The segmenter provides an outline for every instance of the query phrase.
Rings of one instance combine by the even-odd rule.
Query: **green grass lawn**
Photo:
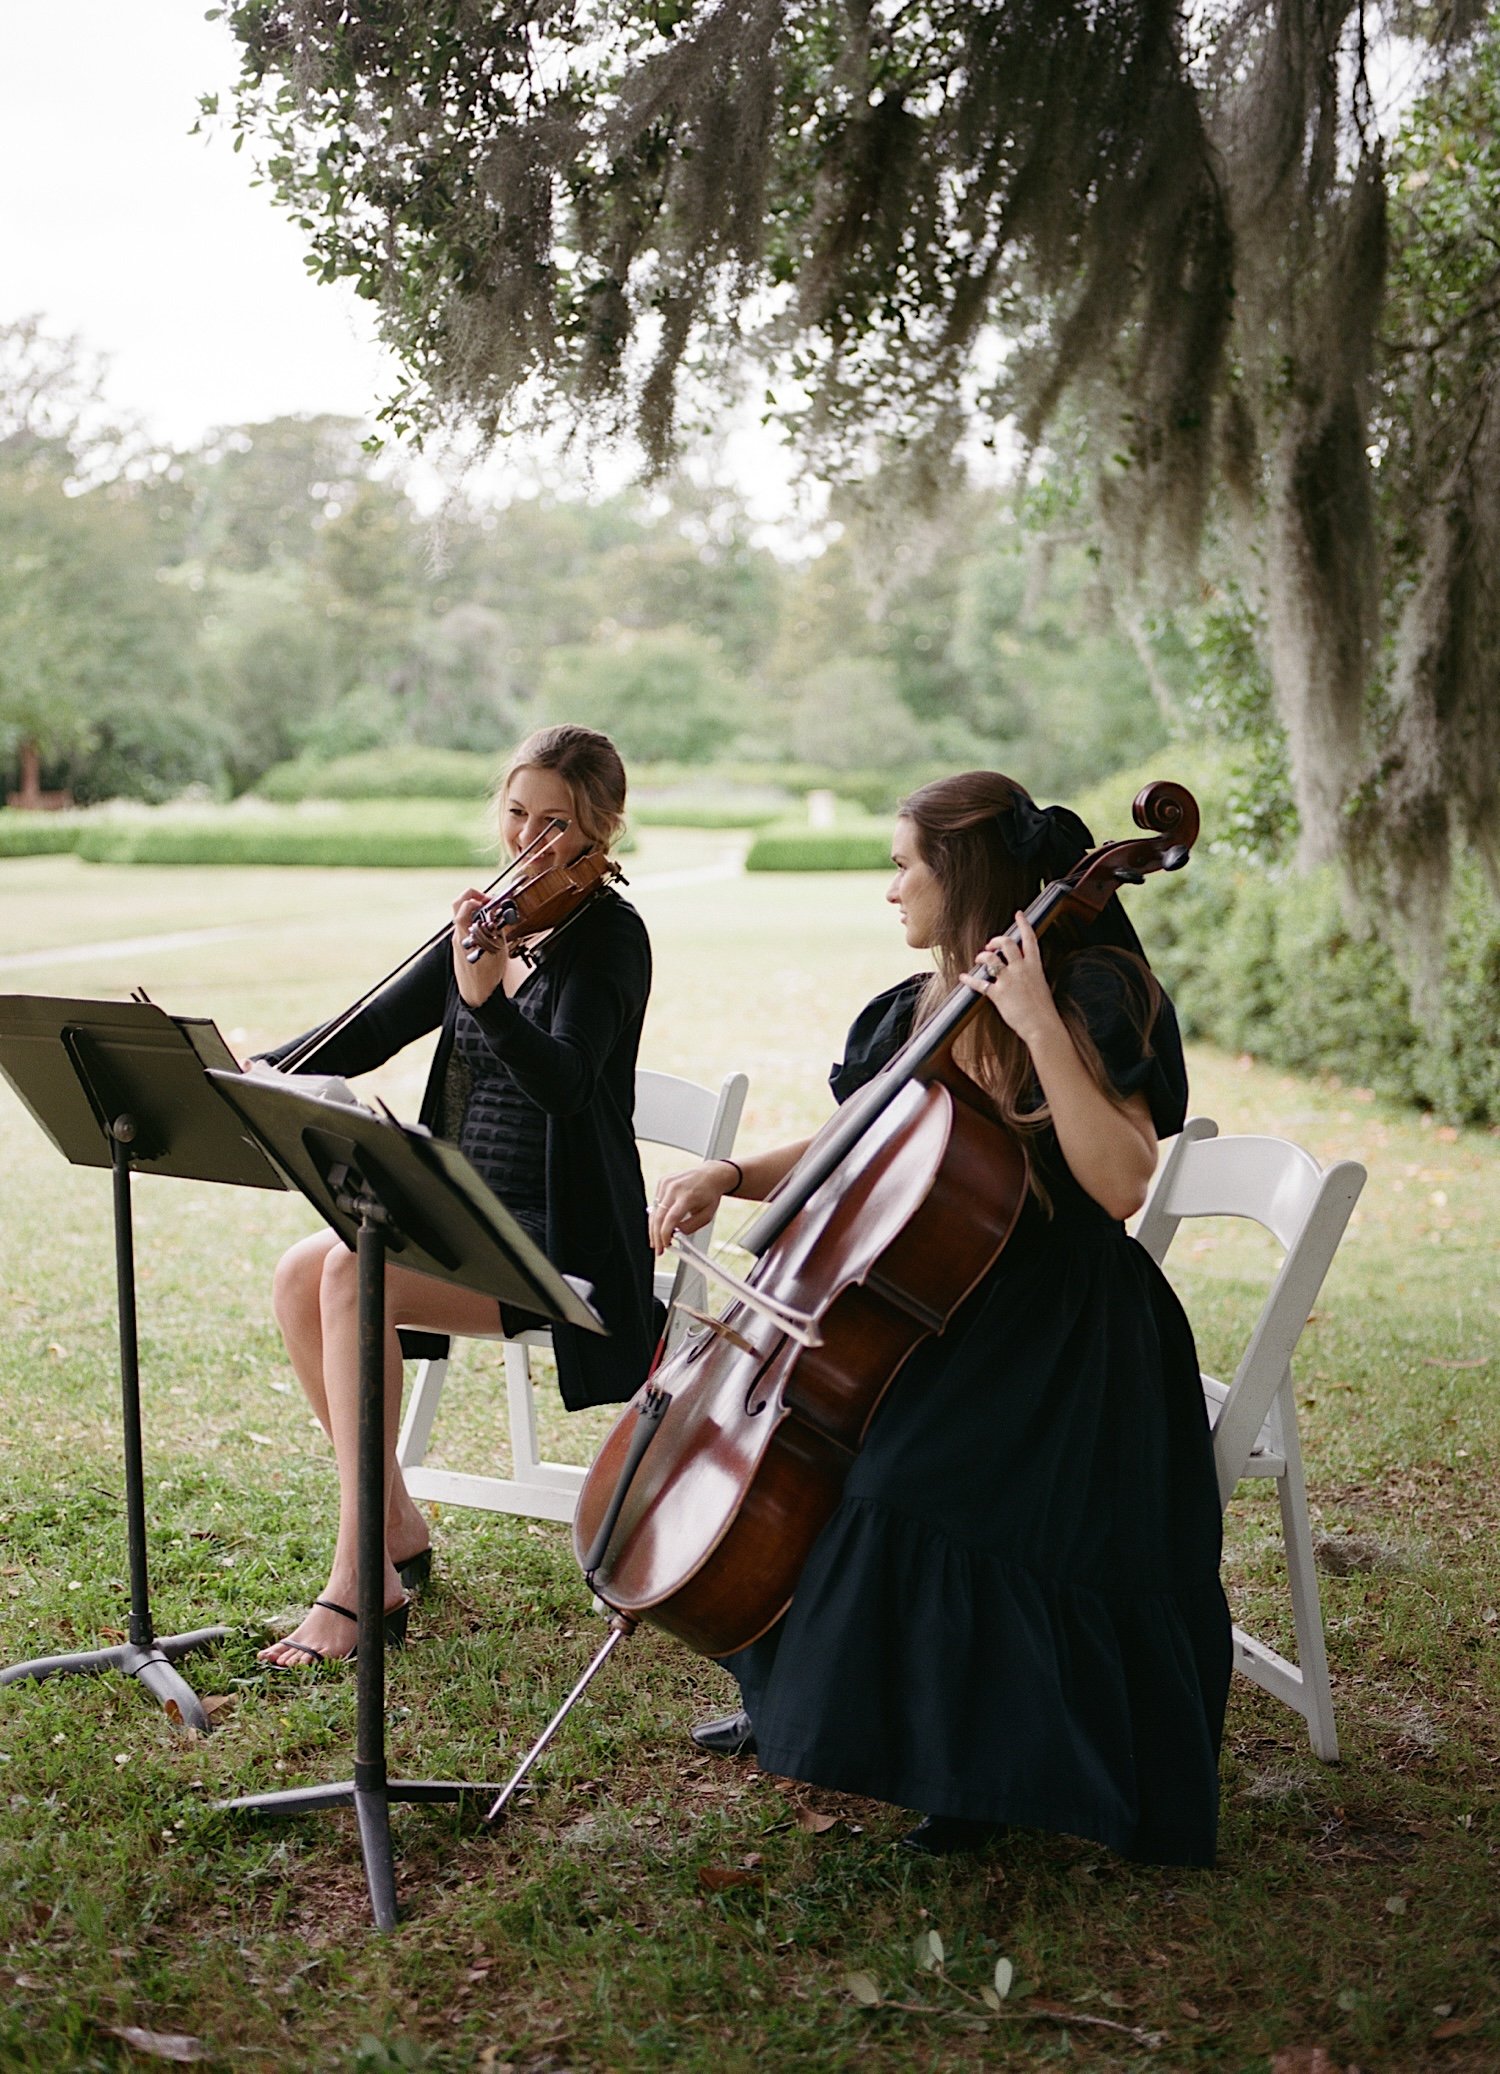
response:
[[[254,1662],[267,1623],[297,1610],[324,1581],[333,1480],[326,1451],[285,1368],[266,1302],[273,1261],[313,1220],[298,1198],[146,1179],[135,1187],[153,1593],[162,1632],[228,1621],[232,1640],[188,1665],[195,1689],[217,1701],[215,1734],[186,1742],[134,1683],[78,1678],[0,1691],[0,2068],[109,2068],[146,2063],[120,2030],[190,2036],[214,2068],[571,2070],[1132,2067],[1269,2074],[1277,2055],[1322,2045],[1328,2070],[1494,2069],[1500,2062],[1496,1663],[1500,1610],[1496,1381],[1500,1373],[1500,1174],[1493,1134],[1455,1132],[1365,1097],[1196,1051],[1193,1104],[1229,1130],[1269,1131],[1368,1165],[1371,1179],[1300,1349],[1299,1384],[1344,1762],[1320,1765],[1293,1715],[1237,1680],[1224,1759],[1222,1864],[1215,1873],[1145,1870],[1068,1839],[1018,1835],[978,1862],[923,1865],[892,1849],[905,1815],[697,1756],[685,1729],[729,1697],[724,1674],[644,1629],[616,1657],[545,1763],[534,1799],[497,1835],[444,1808],[396,1815],[401,1928],[373,1935],[349,1817],[252,1830],[213,1814],[216,1798],[349,1774],[353,1674],[271,1675]],[[118,1640],[126,1607],[107,1177],[66,1166],[6,1090],[0,1094],[0,1661]],[[63,856],[0,862],[0,991],[118,996],[139,985],[172,1011],[208,1014],[245,1051],[327,1016],[440,925],[456,890],[450,873],[109,869]],[[709,1081],[743,1067],[752,1087],[741,1142],[757,1147],[809,1129],[827,1110],[825,1074],[854,1008],[911,967],[875,875],[735,877],[741,835],[648,829],[627,868],[656,945],[657,977],[642,1063]],[[503,1778],[599,1638],[561,1528],[447,1510],[433,1522],[439,1567],[389,1679],[392,1768],[419,1777]],[[1259,1241],[1188,1227],[1173,1265],[1210,1366],[1233,1362],[1267,1267]],[[1237,1618],[1289,1643],[1273,1498],[1261,1492],[1233,1506],[1225,1573]],[[502,1467],[498,1348],[471,1347],[446,1399],[433,1459]],[[584,1460],[609,1416],[547,1413],[551,1449]],[[398,1113],[414,1113],[426,1060],[411,1053],[373,1079]],[[999,2015],[979,1997],[1004,1956],[1015,1983]]]

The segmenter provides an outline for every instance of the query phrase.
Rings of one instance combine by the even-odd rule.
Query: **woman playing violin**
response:
[[[535,961],[501,949],[483,949],[473,961],[464,943],[484,896],[470,888],[453,904],[454,927],[331,1037],[308,1050],[300,1039],[266,1055],[272,1065],[297,1053],[309,1070],[362,1074],[434,1028],[441,1032],[420,1115],[436,1134],[453,1140],[557,1267],[590,1282],[609,1337],[553,1327],[560,1390],[568,1409],[627,1399],[645,1376],[655,1339],[644,1193],[632,1124],[636,1056],[652,975],[647,931],[633,907],[606,887],[554,934],[526,944]],[[351,1654],[356,1635],[355,1464],[358,1389],[356,1257],[334,1234],[325,1231],[290,1248],[277,1268],[272,1303],[294,1369],[335,1450],[340,1491],[337,1537],[327,1588],[295,1631],[260,1653],[268,1663],[294,1667]],[[607,850],[622,831],[627,778],[609,738],[578,726],[537,730],[517,750],[498,791],[501,834],[513,858],[529,850],[528,867],[570,862],[592,848]],[[537,1322],[522,1313],[501,1317],[495,1301],[393,1265],[387,1268],[387,1429],[389,1449],[385,1584],[388,1638],[404,1633],[407,1584],[421,1583],[430,1568],[429,1527],[405,1487],[394,1453],[403,1376],[397,1327],[491,1335]]]
[[[742,1711],[693,1731],[702,1748],[756,1752],[764,1770],[926,1811],[905,1843],[933,1854],[976,1847],[1007,1824],[1086,1836],[1134,1858],[1211,1864],[1217,1828],[1217,1755],[1231,1660],[1229,1618],[1219,1581],[1220,1511],[1193,1338],[1168,1284],[1122,1225],[1145,1201],[1159,1139],[1182,1127],[1187,1083],[1176,1019],[1115,899],[1093,924],[1061,923],[1039,941],[1020,910],[1091,847],[1087,829],[1065,808],[1040,809],[1012,779],[977,771],[922,787],[896,820],[890,891],[910,947],[931,951],[937,969],[885,992],[858,1014],[830,1081],[841,1103],[866,1083],[964,976],[990,1005],[961,1031],[956,1055],[1030,1153],[1030,1190],[1013,1236],[943,1333],[920,1343],[885,1396],[782,1620],[727,1663],[740,1684]],[[652,1209],[653,1244],[704,1226],[725,1194],[764,1199],[799,1159],[799,1145],[670,1177]]]

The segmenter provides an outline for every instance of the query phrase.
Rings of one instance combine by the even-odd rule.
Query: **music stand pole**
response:
[[[356,1465],[358,1577],[357,1587],[356,1736],[353,1775],[349,1780],[246,1796],[216,1804],[219,1810],[275,1817],[353,1805],[375,1927],[393,1929],[398,1919],[389,1818],[390,1803],[441,1803],[496,1791],[484,1783],[389,1779],[385,1740],[384,1540],[386,1452],[385,1421],[385,1303],[386,1233],[393,1221],[360,1175],[351,1174],[351,1185],[334,1193],[337,1208],[357,1220],[359,1397]]]
[[[119,1111],[107,1123],[112,1167],[125,1497],[130,1606],[127,1643],[92,1651],[61,1654],[20,1663],[0,1670],[0,1686],[27,1679],[116,1670],[138,1679],[184,1725],[206,1734],[213,1726],[197,1695],[173,1666],[173,1659],[223,1640],[230,1630],[220,1625],[158,1639],[154,1634],[149,1594],[131,1189],[131,1149],[138,1132],[130,1112]],[[70,1046],[80,1077],[87,1077],[86,1061]]]

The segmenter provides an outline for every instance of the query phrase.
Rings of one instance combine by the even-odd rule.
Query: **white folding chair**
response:
[[[1225,1507],[1242,1477],[1274,1477],[1277,1483],[1298,1657],[1297,1663],[1234,1627],[1234,1667],[1303,1716],[1316,1754],[1333,1763],[1338,1752],[1290,1361],[1363,1185],[1367,1171],[1357,1161],[1338,1161],[1324,1172],[1307,1152],[1289,1141],[1259,1136],[1219,1137],[1213,1120],[1190,1118],[1164,1162],[1137,1231],[1138,1240],[1160,1265],[1184,1217],[1233,1216],[1252,1219],[1274,1235],[1284,1257],[1231,1382],[1202,1375],[1221,1499]]]
[[[507,1478],[426,1466],[425,1459],[450,1356],[421,1359],[397,1443],[397,1454],[408,1490],[414,1498],[566,1522],[571,1520],[586,1471],[581,1467],[540,1458],[530,1360],[533,1351],[550,1348],[550,1332],[535,1329],[504,1340],[512,1472]],[[641,1070],[636,1075],[634,1127],[638,1141],[666,1146],[705,1159],[731,1156],[748,1084],[744,1073],[728,1075],[717,1092],[671,1075]],[[666,1304],[676,1295],[702,1307],[707,1298],[696,1270],[664,1266],[654,1276],[654,1293]],[[712,1225],[697,1237],[705,1245],[712,1237]],[[685,1321],[673,1320],[673,1338],[679,1335]]]

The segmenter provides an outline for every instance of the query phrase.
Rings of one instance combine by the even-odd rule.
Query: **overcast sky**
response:
[[[165,443],[187,447],[215,427],[291,413],[328,411],[368,420],[397,385],[397,365],[376,340],[370,311],[345,284],[318,285],[304,271],[304,240],[255,185],[248,156],[233,154],[227,124],[204,136],[191,136],[201,93],[227,90],[236,75],[238,47],[223,22],[203,19],[208,0],[0,0],[0,323],[37,314],[50,334],[74,335],[107,363],[106,392],[114,411]],[[824,501],[815,484],[792,490],[789,460],[748,411],[707,471],[744,494],[770,545],[791,550],[808,543]],[[516,469],[501,456],[473,485],[501,494],[557,473],[531,465]],[[627,456],[587,455],[596,487],[617,488],[631,476]],[[411,485],[424,500],[441,492],[420,469]],[[581,466],[569,465],[564,482],[580,487]]]
[[[278,215],[225,134],[193,138],[198,95],[230,84],[237,48],[222,22],[204,21],[206,0],[0,0],[0,319],[39,314],[50,332],[75,334],[108,360],[111,402],[172,443],[188,444],[212,426],[296,411],[333,411],[369,418],[390,386],[391,364],[374,339],[369,315],[347,288],[315,286],[304,273],[300,235]]]

